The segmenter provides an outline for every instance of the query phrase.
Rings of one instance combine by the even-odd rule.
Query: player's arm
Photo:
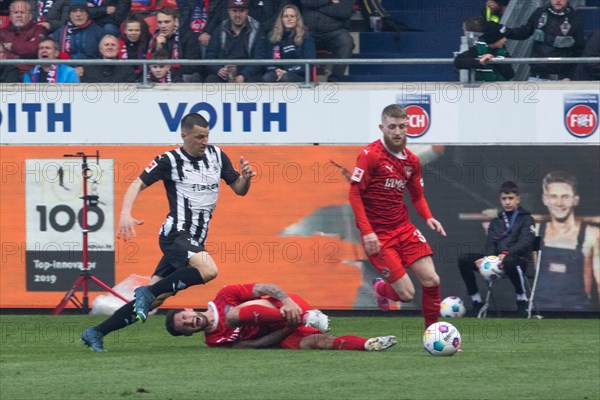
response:
[[[280,309],[281,315],[285,317],[290,324],[298,324],[301,320],[302,310],[295,301],[291,299],[287,293],[277,286],[273,284],[255,284],[253,288],[253,294],[258,298],[264,296],[269,296],[282,302],[282,306]]]
[[[123,201],[119,222],[119,228],[117,234],[117,238],[121,238],[126,242],[137,235],[135,231],[135,225],[140,225],[144,223],[144,221],[133,218],[132,213],[133,206],[140,192],[148,186],[139,178],[138,178],[131,183],[125,194]]]
[[[251,164],[242,157],[240,157],[240,169],[239,173],[240,175],[230,186],[234,192],[238,195],[243,196],[248,192],[250,188],[251,178],[256,175],[252,168]]]
[[[234,348],[259,348],[272,347],[280,343],[283,339],[294,331],[295,327],[289,326],[284,328],[274,331],[256,339],[239,341],[234,343],[231,347]]]
[[[366,213],[366,209],[362,198],[361,191],[367,189],[370,178],[370,166],[368,154],[363,152],[358,156],[356,166],[350,178],[349,201],[355,217],[357,227],[361,235],[364,250],[368,256],[378,254],[381,248],[381,244],[368,219]]]

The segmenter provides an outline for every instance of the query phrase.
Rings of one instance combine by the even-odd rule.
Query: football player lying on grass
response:
[[[182,309],[170,310],[166,317],[166,329],[174,336],[190,336],[202,330],[205,334],[205,342],[208,347],[251,348],[276,347],[287,349],[354,350],[369,351],[377,351],[384,350],[396,344],[395,336],[364,338],[352,335],[334,336],[327,334],[329,330],[329,318],[319,310],[312,309],[306,301],[294,293],[286,293],[274,284],[241,284],[224,286],[213,301],[209,302],[207,310],[199,312],[191,309]]]

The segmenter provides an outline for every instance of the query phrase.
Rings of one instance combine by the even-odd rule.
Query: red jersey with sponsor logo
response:
[[[361,217],[362,207],[357,208],[351,194],[351,203],[355,212],[359,230],[364,235],[372,231],[379,233],[397,229],[403,225],[409,223],[408,211],[403,199],[405,187],[410,192],[412,204],[424,202],[424,193],[420,162],[418,157],[405,147],[404,152],[396,154],[391,152],[386,148],[381,140],[376,140],[361,151],[357,158],[356,166],[351,178],[351,185],[358,186],[367,222]],[[428,208],[426,213],[425,218],[431,217]]]
[[[256,325],[246,325],[233,328],[227,325],[225,317],[226,313],[231,307],[235,307],[247,301],[258,299],[253,293],[254,284],[246,284],[242,285],[227,285],[222,288],[213,300],[208,305],[212,310],[215,316],[215,320],[210,332],[205,331],[205,343],[210,347],[216,347],[221,346],[228,347],[239,341],[256,339],[274,330],[269,327],[263,327]]]

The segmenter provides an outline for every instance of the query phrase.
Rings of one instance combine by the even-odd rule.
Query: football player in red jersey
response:
[[[189,309],[170,310],[166,317],[166,330],[174,336],[190,336],[198,332],[205,332],[205,342],[208,347],[247,348],[256,348],[277,346],[286,349],[358,350],[367,351],[382,351],[396,344],[396,336],[386,336],[370,338],[364,338],[352,335],[334,336],[326,334],[329,329],[329,318],[319,311],[312,309],[304,299],[293,293],[286,293],[274,284],[241,284],[224,286],[209,304],[207,310],[199,312]]]
[[[380,309],[385,311],[389,310],[389,300],[407,302],[413,299],[415,292],[414,286],[406,272],[407,268],[412,271],[421,284],[422,290],[422,311],[426,327],[437,322],[440,310],[440,279],[436,272],[432,258],[432,252],[424,236],[409,220],[407,207],[403,201],[404,189],[408,189],[411,201],[417,212],[427,223],[430,228],[446,236],[443,225],[433,217],[424,195],[420,161],[416,155],[406,148],[408,121],[408,116],[404,108],[394,103],[384,108],[379,128],[384,135],[381,139],[373,142],[360,152],[351,179],[349,199],[355,215],[357,226],[360,231],[365,252],[383,279],[378,279],[373,283]]]

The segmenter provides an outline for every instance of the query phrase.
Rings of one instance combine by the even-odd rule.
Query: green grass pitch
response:
[[[163,329],[164,315],[153,316],[148,321],[111,334],[105,338],[106,353],[94,353],[80,343],[79,337],[84,329],[104,319],[97,316],[33,316],[1,315],[0,320],[0,400],[34,399],[156,399],[233,400],[242,399],[281,400],[340,399],[344,400],[451,399],[571,399],[594,400],[600,398],[600,320],[553,319],[537,320],[493,319],[463,319],[451,320],[461,331],[463,352],[451,357],[432,357],[421,347],[422,319],[399,316],[383,317],[333,317],[332,334],[355,334],[367,337],[390,334],[398,336],[398,344],[386,352],[257,350],[207,349],[199,336],[190,338],[172,337]]]

